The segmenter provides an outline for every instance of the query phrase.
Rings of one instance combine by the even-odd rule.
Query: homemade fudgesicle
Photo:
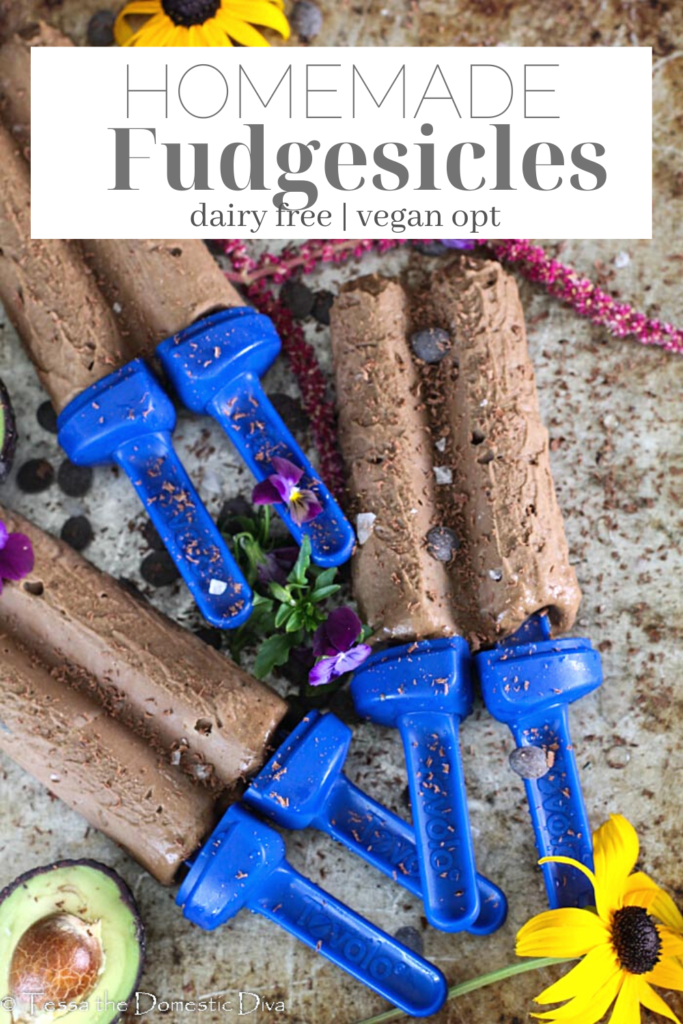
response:
[[[378,650],[354,676],[352,690],[358,711],[377,721],[398,726],[403,735],[416,828],[424,834],[423,881],[426,896],[432,883],[435,905],[448,903],[440,867],[448,852],[470,848],[456,730],[469,705],[473,666],[465,640],[477,651],[476,665],[489,711],[511,726],[518,746],[540,746],[548,753],[548,773],[525,782],[540,855],[566,855],[591,865],[590,831],[566,720],[567,704],[601,684],[599,657],[586,640],[551,640],[550,630],[565,631],[573,625],[580,599],[551,475],[547,433],[541,421],[533,367],[528,354],[523,312],[514,280],[495,262],[462,256],[410,292],[395,281],[370,276],[345,285],[332,311],[332,345],[339,404],[340,440],[347,468],[350,506],[365,528],[353,564],[354,592],[377,641],[401,645]],[[551,905],[583,905],[591,900],[590,884],[571,867],[548,865],[543,869]],[[441,847],[427,841],[435,812],[448,806],[453,816]],[[472,863],[454,858],[450,882],[471,891]]]
[[[172,884],[188,868],[177,898],[186,916],[201,927],[213,930],[245,907],[266,916],[412,1015],[435,1013],[446,997],[446,982],[437,969],[290,868],[281,836],[235,801],[243,794],[244,802],[261,810],[262,798],[278,797],[274,788],[287,773],[286,766],[276,773],[278,782],[271,782],[270,768],[258,771],[267,759],[290,757],[306,762],[312,779],[306,799],[301,784],[292,777],[288,796],[267,813],[286,826],[286,808],[306,814],[305,801],[326,799],[321,772],[329,752],[317,742],[331,726],[334,734],[345,727],[332,716],[307,722],[273,753],[286,705],[280,698],[199,639],[170,622],[121,585],[27,521],[1,508],[0,517],[11,531],[26,534],[34,550],[35,568],[24,581],[6,584],[0,597],[0,748],[93,824],[122,845],[163,884]],[[231,806],[216,825],[216,797],[230,800]],[[344,738],[334,759],[339,765],[349,743]],[[256,774],[253,786],[261,797],[251,800],[249,779]]]

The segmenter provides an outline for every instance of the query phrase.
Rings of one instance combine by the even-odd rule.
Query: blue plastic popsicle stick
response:
[[[286,458],[305,472],[299,485],[314,492],[324,511],[304,525],[296,523],[282,503],[274,506],[299,545],[306,534],[310,538],[313,562],[324,567],[337,566],[347,561],[355,544],[354,532],[334,498],[304,454],[261,387],[259,379],[280,353],[280,340],[269,318],[246,307],[226,310],[205,318],[158,345],[157,353],[168,376],[184,404],[195,412],[211,416],[220,424],[257,480],[261,482],[274,472],[272,457]]]
[[[415,836],[411,826],[357,788],[342,771],[352,737],[351,730],[334,715],[310,712],[278,749],[264,768],[252,780],[243,797],[245,803],[285,828],[293,829],[316,828],[332,837],[417,897],[423,898]],[[501,890],[486,878],[477,874],[481,910],[478,917],[469,929],[474,935],[489,935],[503,924],[507,910],[506,899]]]
[[[205,619],[218,628],[234,628],[245,622],[251,613],[252,595],[248,585],[216,526],[206,510],[173,447],[172,434],[177,419],[173,405],[143,360],[137,359],[88,388],[64,409],[58,419],[59,441],[71,460],[79,465],[94,465],[114,462],[127,474]]]
[[[458,723],[471,711],[472,701],[469,648],[461,637],[406,644],[374,654],[352,677],[351,691],[358,713],[380,724],[397,726],[403,738],[426,917],[433,926],[446,931],[469,930],[479,916],[480,904],[458,738]]]
[[[434,966],[376,927],[297,872],[287,863],[284,842],[279,834],[238,805],[233,804],[195,859],[176,899],[188,920],[207,930],[213,930],[234,916],[244,907],[269,919],[411,1016],[427,1016],[438,1011],[445,1001],[447,988],[443,975]]]
[[[600,656],[586,639],[572,638],[552,640],[547,615],[531,616],[516,634],[494,649],[478,654],[475,659],[487,708],[494,717],[510,726],[517,746],[539,746],[552,755],[552,765],[544,777],[524,781],[539,856],[568,856],[593,869],[591,833],[568,723],[568,705],[599,687],[602,681]],[[594,904],[594,891],[586,876],[570,866],[550,864],[542,866],[550,908],[583,907]]]

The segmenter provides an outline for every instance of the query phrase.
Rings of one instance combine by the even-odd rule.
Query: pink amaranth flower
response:
[[[256,505],[284,503],[294,522],[300,525],[311,521],[323,511],[321,504],[312,490],[298,487],[304,471],[285,458],[274,457],[271,464],[276,471],[265,480],[255,486],[251,499]]]
[[[30,539],[22,533],[9,533],[4,523],[0,520],[0,594],[2,593],[3,581],[17,581],[28,575],[34,567],[34,555]]]
[[[316,686],[327,684],[339,677],[358,668],[370,655],[371,649],[368,645],[356,643],[362,631],[362,623],[353,610],[345,606],[332,611],[326,621],[316,631],[313,638],[313,653],[319,659],[309,673],[309,685]]]

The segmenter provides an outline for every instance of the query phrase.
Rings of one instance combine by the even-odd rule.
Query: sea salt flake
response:
[[[439,485],[451,484],[453,479],[453,470],[449,467],[439,466],[435,466],[434,471],[436,482]]]
[[[358,539],[360,545],[363,545],[370,537],[373,533],[376,519],[375,513],[359,513],[356,518],[356,531]]]
[[[625,251],[620,251],[615,257],[613,262],[615,267],[619,269],[624,268],[630,264],[630,255]]]
[[[227,590],[228,584],[224,581],[216,579],[211,579],[209,586],[209,595],[220,596]]]
[[[444,452],[446,447],[447,439],[446,437],[443,437],[436,441],[435,446],[439,452]]]

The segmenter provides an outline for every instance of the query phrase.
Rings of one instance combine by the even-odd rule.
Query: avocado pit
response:
[[[15,948],[9,967],[10,994],[16,1002],[14,1016],[16,1023],[38,1021],[47,1003],[58,1004],[86,1000],[93,991],[104,968],[105,957],[101,939],[101,922],[90,923],[73,914],[57,913],[37,921],[24,932]]]

